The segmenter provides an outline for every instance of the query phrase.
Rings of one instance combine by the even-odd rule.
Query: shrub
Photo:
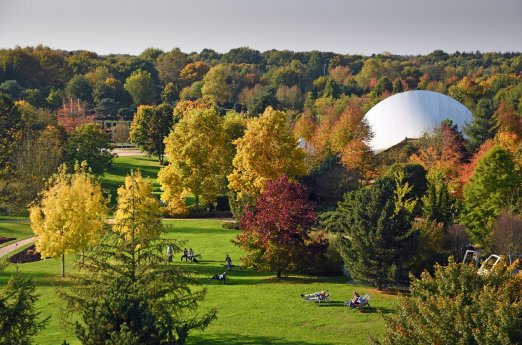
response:
[[[460,264],[451,261],[448,266],[436,265],[434,277],[425,272],[420,279],[412,279],[410,297],[400,297],[399,311],[393,316],[384,316],[386,324],[385,334],[382,340],[374,340],[374,344],[390,345],[395,344],[407,345],[430,344],[522,344],[522,275],[511,275],[511,269],[504,267],[498,268],[486,275],[479,275],[473,266]]]

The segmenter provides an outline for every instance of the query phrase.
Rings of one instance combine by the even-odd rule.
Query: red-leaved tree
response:
[[[83,105],[78,102],[69,101],[71,102],[64,103],[62,107],[58,110],[57,115],[57,119],[59,124],[64,128],[67,133],[71,133],[77,128],[83,124],[90,123],[94,122],[94,115],[89,115]]]
[[[440,127],[431,132],[424,135],[420,140],[420,150],[409,158],[411,162],[420,164],[429,172],[435,170],[439,170],[443,171],[447,178],[451,181],[455,181],[459,180],[459,176],[461,165],[465,160],[467,153],[465,149],[466,142],[455,125],[450,122],[443,121]]]
[[[246,252],[246,256],[241,258],[242,264],[260,271],[275,271],[279,279],[284,272],[301,267],[307,263],[310,259],[326,250],[328,242],[322,233],[312,239],[311,232],[317,221],[317,216],[307,198],[308,193],[304,187],[285,176],[282,176],[275,180],[268,182],[263,193],[257,198],[254,210],[246,210],[241,220],[241,234],[232,241]]]

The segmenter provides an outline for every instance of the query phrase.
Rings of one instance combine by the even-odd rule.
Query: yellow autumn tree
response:
[[[228,80],[232,72],[231,67],[227,65],[218,64],[218,65],[212,67],[205,75],[203,79],[202,96],[209,97],[217,102],[217,103],[222,104],[231,101],[232,96],[231,87],[229,80]]]
[[[297,141],[293,135],[288,121],[284,112],[277,111],[269,106],[260,117],[248,122],[244,136],[235,141],[237,153],[233,161],[234,170],[228,177],[230,188],[237,192],[239,197],[247,196],[256,196],[262,191],[267,181],[272,180],[284,175],[291,178],[304,175],[306,170],[303,150],[297,147]]]
[[[226,176],[233,172],[233,168],[232,161],[236,154],[236,146],[234,143],[236,139],[243,137],[247,124],[248,120],[239,113],[233,110],[228,112],[223,119],[223,128],[227,136],[226,151]]]
[[[190,109],[177,124],[165,141],[167,154],[170,162],[169,166],[161,170],[158,176],[164,192],[161,199],[169,204],[169,210],[173,213],[182,213],[187,210],[183,206],[185,194],[192,193],[195,197],[197,209],[201,196],[208,202],[212,202],[219,194],[224,192],[226,188],[226,170],[227,153],[229,138],[227,133],[224,129],[223,119],[213,107],[209,109]]]
[[[152,194],[152,186],[149,180],[144,179],[139,171],[134,171],[125,177],[125,184],[118,188],[117,208],[114,219],[113,229],[117,232],[125,236],[126,240],[131,241],[135,239],[140,243],[154,240],[159,238],[162,230],[160,204],[158,200]]]
[[[33,231],[38,237],[35,248],[45,257],[61,257],[62,265],[61,276],[65,276],[65,254],[76,252],[98,241],[102,235],[108,210],[107,202],[102,193],[101,187],[86,170],[85,164],[81,168],[77,165],[73,174],[67,174],[65,165],[62,165],[57,175],[51,177],[48,188],[42,192],[40,200],[31,206],[30,211],[31,226]]]

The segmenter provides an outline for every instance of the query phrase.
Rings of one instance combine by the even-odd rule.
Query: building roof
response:
[[[373,138],[369,143],[371,148],[376,152],[385,150],[401,142],[406,138],[419,138],[425,133],[439,127],[442,121],[449,119],[461,129],[467,124],[471,123],[472,118],[472,114],[464,105],[450,97],[440,93],[422,90],[417,90],[400,93],[387,98],[380,102],[367,112],[365,116],[374,134]]]

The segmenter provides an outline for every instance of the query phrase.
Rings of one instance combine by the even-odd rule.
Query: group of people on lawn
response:
[[[187,248],[184,248],[183,255],[181,256],[181,260],[182,262],[185,257],[185,261],[189,261],[193,262],[198,263],[197,257],[194,253],[193,249],[191,247],[187,252]],[[170,243],[167,247],[168,262],[172,262],[174,249],[173,248],[173,247]],[[225,265],[227,269],[231,269],[232,265],[232,261],[229,255],[227,253],[225,260]]]
[[[191,247],[188,252],[186,248],[184,248],[183,255],[181,256],[181,260],[182,262],[184,257],[186,262],[190,260],[192,262],[198,263],[198,260],[197,260],[193,250]]]
[[[184,257],[186,261],[190,260],[192,262],[198,263],[192,247],[188,251],[185,247],[183,253],[181,257],[182,262]],[[305,295],[301,294],[302,297],[307,298],[314,298],[323,299],[329,297],[328,290],[324,290],[317,293]],[[354,296],[347,304],[350,306],[357,306],[363,302],[363,298],[354,290]],[[173,254],[173,247],[169,244],[167,247],[168,262],[172,262]],[[225,266],[229,271],[232,266],[232,261],[229,255],[227,253],[225,260]],[[222,274],[218,274],[214,275],[211,279],[226,280],[226,272]]]
[[[198,255],[195,255],[193,250],[191,247],[187,252],[187,249],[185,248],[181,257],[181,262],[185,258],[186,262],[190,260],[192,262],[198,263],[198,261],[196,257]],[[168,262],[172,262],[173,258],[173,254],[174,250],[172,245],[170,244],[167,246],[167,250]]]
[[[328,292],[328,290],[321,290],[323,291],[313,293],[311,294],[301,294],[301,297],[308,301],[328,301],[328,297],[330,296]],[[347,306],[352,307],[356,307],[360,305],[364,302],[365,302],[363,298],[355,291],[354,292],[354,297],[349,301],[345,303]]]

